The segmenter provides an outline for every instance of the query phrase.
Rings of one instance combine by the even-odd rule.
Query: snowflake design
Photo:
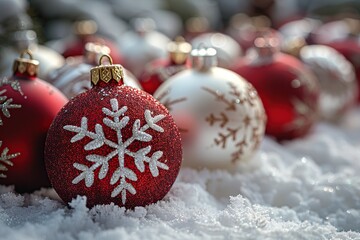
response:
[[[110,99],[111,110],[107,108],[102,108],[102,112],[108,117],[103,117],[103,123],[112,130],[116,132],[117,139],[116,143],[106,138],[101,124],[95,124],[95,131],[88,131],[88,121],[87,117],[82,117],[80,127],[71,125],[67,125],[63,127],[66,131],[78,133],[71,138],[70,142],[73,143],[87,137],[93,140],[84,146],[84,150],[88,151],[97,149],[105,145],[115,149],[105,156],[91,154],[86,156],[86,160],[93,164],[89,166],[74,162],[73,167],[81,172],[77,177],[72,180],[72,184],[77,184],[84,180],[86,187],[91,187],[94,182],[95,175],[94,171],[100,167],[98,177],[100,180],[105,178],[109,171],[109,162],[117,156],[119,166],[112,174],[110,184],[113,185],[120,183],[112,190],[111,197],[115,197],[121,194],[123,204],[125,204],[127,192],[129,192],[133,195],[137,194],[136,190],[128,180],[137,181],[137,176],[135,172],[125,166],[125,154],[133,158],[136,168],[141,172],[145,172],[145,163],[147,163],[151,174],[156,178],[159,174],[159,169],[169,170],[169,167],[164,163],[159,161],[163,155],[163,151],[157,151],[148,157],[152,147],[150,146],[140,149],[136,152],[132,152],[128,148],[134,141],[149,142],[152,140],[152,136],[146,132],[149,128],[161,133],[165,130],[156,123],[165,118],[165,115],[161,114],[151,117],[151,110],[145,110],[144,115],[146,123],[142,126],[139,118],[135,120],[132,127],[132,136],[125,140],[121,131],[128,125],[130,118],[124,115],[129,107],[123,105],[120,109],[117,98]]]
[[[21,108],[21,105],[17,104],[12,104],[13,100],[12,98],[8,98],[5,94],[6,90],[4,89],[5,90],[0,90],[0,108],[2,113],[5,117],[9,118],[11,117],[9,109]],[[3,121],[0,115],[0,126],[3,125]]]
[[[245,152],[245,148],[253,144],[252,148],[256,149],[262,140],[259,125],[266,120],[265,112],[257,112],[254,118],[245,115],[238,127],[230,127],[229,116],[228,118],[227,113],[236,111],[238,104],[242,105],[247,104],[250,108],[255,108],[257,99],[258,99],[256,90],[248,83],[246,87],[246,95],[242,94],[237,88],[235,84],[228,82],[229,89],[228,95],[211,89],[205,86],[201,89],[214,96],[215,100],[222,103],[225,106],[224,111],[217,114],[212,113],[204,119],[211,126],[218,124],[221,130],[218,135],[214,140],[215,145],[225,149],[230,141],[235,142],[236,150],[231,154],[233,162],[239,161]],[[239,140],[239,132],[243,129],[244,133]]]
[[[0,109],[4,117],[10,118],[11,116],[10,111],[8,110],[12,109],[21,108],[21,105],[19,104],[14,104],[12,98],[7,98],[9,97],[5,95],[6,91],[6,89],[2,89],[4,90],[0,90]],[[0,82],[0,87],[9,83],[13,90],[18,91],[22,96],[23,94],[20,87],[20,83],[17,81],[10,81],[9,79],[5,78],[3,78]],[[0,115],[0,126],[3,125],[3,121]]]
[[[15,158],[20,155],[20,153],[8,154],[9,150],[7,147],[5,147],[2,152],[0,156],[0,171],[8,171],[8,167],[6,166],[13,166],[13,162],[11,160]],[[4,173],[0,173],[0,178],[5,178],[7,177]],[[2,145],[2,141],[0,141],[0,148]]]

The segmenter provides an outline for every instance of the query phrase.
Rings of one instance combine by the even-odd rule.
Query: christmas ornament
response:
[[[34,58],[38,60],[41,66],[39,70],[38,75],[41,79],[45,79],[48,74],[52,71],[60,67],[64,64],[64,58],[60,54],[49,48],[41,45],[37,44],[37,37],[36,33],[32,30],[20,30],[9,34],[8,33],[9,38],[7,42],[0,46],[0,75],[5,76],[11,75],[11,71],[8,66],[10,66],[14,58],[18,57],[19,53],[27,49],[31,50]]]
[[[358,91],[360,91],[360,44],[359,44],[357,39],[353,38],[350,38],[346,39],[333,42],[325,43],[328,46],[336,50],[342,54],[349,62],[351,62],[355,70],[356,77],[358,84]],[[358,102],[360,102],[360,96],[359,94],[357,101]]]
[[[88,206],[112,203],[129,208],[150,204],[162,199],[171,187],[177,176],[182,159],[180,134],[172,118],[166,108],[144,91],[123,85],[122,66],[112,64],[111,58],[105,54],[100,60],[100,65],[106,56],[112,65],[101,65],[91,69],[91,80],[93,88],[73,98],[60,112],[50,127],[46,141],[45,154],[46,168],[52,185],[58,194],[65,202],[69,202],[78,195],[87,196]]]
[[[82,56],[84,53],[85,45],[90,42],[99,44],[100,45],[105,45],[110,48],[112,56],[114,62],[118,64],[122,64],[123,60],[118,49],[112,41],[103,37],[96,35],[97,29],[97,25],[95,21],[88,20],[79,21],[74,23],[74,31],[77,39],[71,39],[67,44],[62,54],[65,58],[72,56]]]
[[[314,32],[318,29],[321,24],[321,21],[315,19],[309,18],[304,18],[302,19],[301,19],[289,22],[280,27],[278,30],[281,33],[283,41],[287,41],[290,39],[298,38],[302,38],[305,39],[308,44],[312,44],[314,41]]]
[[[96,65],[100,57],[104,54],[110,54],[110,49],[106,46],[93,43],[87,43],[85,46],[84,56],[72,57],[67,58],[66,64],[62,67],[49,74],[47,81],[51,83],[65,94],[69,99],[91,88],[91,84],[89,80],[90,76],[90,69]],[[124,72],[124,84],[133,87],[141,89],[140,83],[138,81],[132,73],[125,69]]]
[[[319,91],[317,81],[311,72],[296,58],[279,52],[279,44],[278,39],[265,35],[256,39],[254,43],[254,49],[248,53],[247,57],[237,63],[234,69],[238,74],[246,78],[249,82],[253,84],[262,100],[268,118],[267,119],[266,133],[274,137],[279,140],[288,139],[304,136],[309,131],[316,121],[318,112],[318,106]]]
[[[202,34],[192,40],[191,44],[194,48],[198,47],[202,44],[208,47],[212,47],[216,49],[217,53],[218,62],[219,66],[225,68],[229,68],[233,64],[235,60],[241,56],[242,50],[238,43],[234,39],[227,35],[220,33],[205,33],[207,34]]]
[[[14,63],[14,75],[10,78],[2,78],[0,85],[0,134],[3,147],[0,159],[0,184],[9,185],[15,185],[15,189],[19,192],[29,192],[44,187],[50,187],[43,160],[44,158],[43,154],[46,135],[49,127],[53,119],[61,108],[67,101],[66,97],[59,91],[55,88],[37,77],[39,61],[33,60],[30,52],[26,50]],[[24,58],[25,53],[29,55],[30,59]]]
[[[170,41],[170,39],[164,35],[154,30],[155,28],[155,24],[153,20],[145,18],[138,18],[131,21],[135,31],[129,31],[125,33],[121,36],[120,43],[121,49],[124,59],[124,67],[130,70],[136,77],[140,78],[141,73],[144,71],[144,66],[153,60],[166,57],[167,55],[166,49],[164,48]]]
[[[305,40],[301,38],[297,38],[288,41],[284,46],[286,52],[289,52],[296,57],[297,57],[311,69],[319,81],[320,88],[319,109],[321,117],[327,120],[336,121],[340,119],[354,104],[358,96],[358,86],[352,64],[348,61],[338,52],[333,48],[323,45],[312,45],[306,46]]]
[[[188,68],[188,66],[186,63],[187,57],[191,50],[191,45],[185,41],[182,37],[178,37],[174,42],[170,42],[167,46],[167,48],[169,55],[168,59],[158,59],[153,61],[146,65],[145,70],[140,78],[141,84],[144,90],[152,95],[158,87],[171,76],[179,72]]]
[[[167,80],[153,95],[168,108],[179,128],[182,133],[184,152],[184,166],[202,168],[235,170],[238,162],[250,158],[261,142],[265,126],[265,116],[263,107],[255,89],[246,81],[234,72],[216,66],[216,50],[212,48],[205,49],[195,49],[191,52],[192,58],[192,69],[182,71]]]

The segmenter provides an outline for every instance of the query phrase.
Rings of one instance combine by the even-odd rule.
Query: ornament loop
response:
[[[122,84],[123,80],[123,76],[124,78],[122,66],[118,64],[113,64],[113,61],[109,54],[104,54],[100,57],[99,62],[99,66],[94,67],[90,70],[91,82],[93,85],[97,85],[100,80],[106,83],[108,83],[112,80],[114,80],[119,83],[121,82]],[[107,65],[103,65],[102,63],[104,58],[108,58],[109,64]]]
[[[106,54],[105,54],[101,56],[99,60],[99,65],[103,65],[102,62],[103,58],[106,57],[108,59],[109,63],[109,65],[113,65],[113,61],[110,55]]]
[[[33,60],[33,55],[31,51],[32,50],[26,49],[25,50],[21,52],[20,57],[20,58],[24,58],[24,55],[27,54],[28,55],[30,60]]]

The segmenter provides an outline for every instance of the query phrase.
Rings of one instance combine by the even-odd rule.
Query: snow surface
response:
[[[15,194],[12,187],[0,187],[0,239],[22,240],[27,239],[82,240],[105,239],[305,239],[360,239],[360,108],[350,113],[341,125],[319,124],[315,127],[314,132],[305,138],[280,145],[269,138],[265,139],[258,154],[250,161],[241,163],[238,173],[234,174],[219,170],[218,171],[183,169],[169,194],[161,201],[153,205],[127,210],[114,205],[103,205],[89,209],[85,206],[86,200],[83,196],[71,201],[71,207],[67,207],[59,201],[58,197],[52,189],[44,189],[28,195]]]

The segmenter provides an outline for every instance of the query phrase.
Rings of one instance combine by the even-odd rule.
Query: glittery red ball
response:
[[[277,53],[272,60],[262,63],[253,63],[247,58],[243,59],[234,67],[234,71],[249,81],[256,89],[263,103],[267,117],[266,134],[270,135],[279,140],[291,139],[303,136],[307,134],[316,121],[318,114],[318,109],[319,89],[317,81],[309,70],[297,59],[289,55]]]
[[[58,194],[65,202],[69,202],[78,195],[86,196],[88,206],[112,203],[129,208],[151,204],[163,198],[170,189],[176,178],[180,168],[182,157],[180,134],[172,118],[166,108],[146,92],[122,85],[108,84],[101,82],[90,90],[72,99],[60,112],[50,128],[46,142],[45,156],[46,166],[51,183]]]
[[[149,93],[152,94],[156,91],[158,87],[170,77],[181,71],[189,68],[189,64],[177,64],[173,62],[169,59],[157,59],[147,64],[144,71],[140,77],[140,82],[144,90]]]
[[[66,104],[67,98],[58,90],[44,81],[37,78],[19,77],[15,77],[8,79],[4,79],[0,87],[0,169],[0,184],[7,185],[14,185],[17,192],[28,192],[50,186],[44,164],[44,148],[47,131],[53,120],[62,107]]]

